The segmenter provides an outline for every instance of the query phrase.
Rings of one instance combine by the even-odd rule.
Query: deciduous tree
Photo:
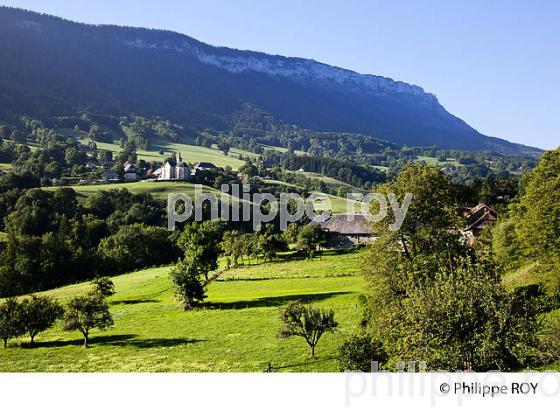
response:
[[[197,266],[197,261],[187,257],[182,261],[176,264],[170,272],[170,277],[173,283],[176,297],[182,302],[184,311],[193,309],[197,304],[201,302],[206,298],[205,289],[205,283],[203,282],[205,275],[200,266]]]
[[[290,302],[287,306],[281,309],[280,316],[282,326],[279,333],[279,337],[284,338],[295,337],[303,337],[310,348],[310,356],[315,357],[315,349],[320,339],[325,332],[334,332],[339,325],[334,318],[334,312],[331,310],[324,310],[311,306],[307,306],[298,302]]]
[[[105,277],[100,277],[96,278],[91,282],[94,287],[92,294],[96,295],[102,299],[105,299],[112,296],[116,293],[114,284],[112,280],[108,277],[104,276]]]
[[[64,329],[70,331],[78,330],[82,333],[84,340],[83,346],[87,349],[89,340],[89,334],[92,329],[97,328],[103,330],[113,325],[113,320],[109,310],[109,306],[101,295],[95,290],[87,295],[73,298],[67,305],[63,319]]]
[[[20,303],[21,315],[21,326],[22,334],[26,334],[30,336],[30,344],[33,345],[37,335],[45,331],[54,325],[54,324],[63,314],[63,307],[57,302],[48,297],[41,297],[33,295],[29,298],[25,299]]]
[[[297,242],[297,246],[311,258],[313,258],[320,247],[326,243],[326,234],[318,224],[311,224],[305,226],[300,229],[298,236]]]
[[[21,311],[20,306],[16,298],[7,298],[4,303],[0,304],[0,338],[3,340],[4,348],[6,348],[9,339],[21,335],[22,331],[21,320]]]

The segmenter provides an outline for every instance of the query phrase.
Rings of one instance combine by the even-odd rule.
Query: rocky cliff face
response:
[[[428,103],[438,104],[436,96],[426,92],[420,87],[385,77],[366,74],[360,74],[353,71],[325,64],[309,59],[291,58],[237,50],[203,47],[188,41],[178,42],[146,42],[142,39],[138,38],[134,40],[126,40],[122,43],[130,47],[149,49],[171,50],[181,53],[190,53],[198,59],[201,63],[220,68],[235,74],[250,72],[261,73],[273,76],[278,76],[299,81],[320,81],[352,91],[370,92],[376,95],[403,94],[421,97]],[[236,51],[234,56],[221,54],[220,50]]]

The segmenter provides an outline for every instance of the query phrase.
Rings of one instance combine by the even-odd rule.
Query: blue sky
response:
[[[162,0],[157,1],[107,0],[48,0],[10,1],[0,0],[1,4],[44,12],[83,22],[114,24],[168,29],[186,34],[211,44],[309,58],[361,72],[386,76],[418,85],[435,94],[446,108],[483,133],[542,148],[554,148],[560,145],[560,22],[560,2],[556,1],[474,0],[461,2],[443,1],[362,1],[312,0],[300,1],[214,0],[196,1]]]

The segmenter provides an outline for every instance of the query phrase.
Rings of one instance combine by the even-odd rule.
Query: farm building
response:
[[[336,214],[321,222],[317,222],[327,234],[327,242],[328,246],[341,248],[350,247],[360,243],[366,243],[377,239],[379,237],[372,233],[372,229],[370,223],[364,214]]]

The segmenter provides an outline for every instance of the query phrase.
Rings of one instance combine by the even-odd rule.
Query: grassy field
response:
[[[279,151],[277,152],[286,153],[288,152],[288,148],[270,145],[264,144],[258,144],[266,150]],[[302,156],[306,155],[308,154],[304,151],[298,150],[294,150],[294,154]]]
[[[352,185],[348,184],[327,176],[316,173],[310,172],[303,172],[302,174],[309,178],[313,179],[317,179],[324,182],[326,186],[330,188],[337,189],[341,187],[346,187],[358,191],[360,190]]]
[[[512,290],[518,287],[531,285],[538,283],[538,279],[535,273],[536,263],[532,262],[519,267],[519,268],[506,273],[503,278],[504,285],[508,290]]]
[[[216,148],[207,148],[179,142],[174,142],[162,140],[156,140],[151,142],[151,150],[137,150],[138,158],[148,161],[163,161],[172,154],[176,153],[180,153],[185,161],[189,163],[204,162],[210,162],[219,167],[224,167],[229,166],[233,169],[237,169],[246,162],[239,159],[239,156],[255,158],[256,154],[232,148],[227,156],[221,151]],[[115,154],[122,150],[118,142],[110,143],[97,142],[96,145],[100,149],[112,152]],[[79,140],[82,144],[87,145],[90,141],[86,137]],[[164,151],[163,155],[158,154],[160,150]]]
[[[446,161],[439,161],[438,158],[434,157],[422,156],[418,156],[415,161],[422,161],[427,163],[427,164],[440,166],[451,165],[458,167],[459,166],[463,166],[454,158],[449,158],[448,157]]]
[[[346,214],[350,209],[350,213],[361,213],[361,208],[359,202],[349,200],[338,196],[315,192],[317,194],[321,194],[327,198],[323,199],[319,199],[315,200],[315,210],[318,212],[329,208],[333,214]],[[289,187],[300,188],[296,185],[282,181],[267,179],[262,181],[268,184],[291,186]],[[333,180],[340,184],[344,184],[342,182]],[[354,206],[354,210],[352,210]]]
[[[8,349],[0,349],[0,371],[44,371],[48,372],[85,371],[131,372],[188,371],[243,371],[260,372],[267,368],[269,362],[279,371],[309,372],[314,371],[338,371],[334,359],[338,345],[345,336],[356,330],[361,314],[357,299],[365,284],[358,273],[360,253],[351,253],[342,255],[328,254],[311,261],[278,262],[237,268],[227,272],[209,286],[207,300],[203,308],[189,312],[181,312],[173,298],[168,275],[169,268],[153,268],[113,278],[118,293],[109,300],[116,325],[106,332],[93,331],[90,349],[81,348],[81,338],[79,332],[64,332],[59,325],[38,337],[36,348],[26,346],[25,339],[13,340]],[[336,333],[324,335],[317,348],[316,359],[309,358],[307,346],[302,339],[278,339],[277,334],[279,327],[278,308],[293,300],[312,302],[322,307],[334,309],[339,328]],[[43,293],[63,301],[88,291],[90,284],[78,284]]]
[[[124,188],[135,194],[145,193],[149,193],[158,198],[163,199],[167,199],[169,193],[184,193],[194,198],[195,184],[186,182],[152,182],[140,181],[138,182],[106,184],[90,185],[81,185],[71,186],[77,193],[80,197],[85,198],[96,192],[119,189]],[[201,185],[204,192],[212,192],[220,195],[220,191],[210,187]],[[49,187],[43,189],[51,190],[58,189],[58,187]]]
[[[86,185],[80,185],[70,186],[78,193],[78,199],[84,199],[96,192],[119,189],[124,188],[135,194],[144,193],[151,193],[155,198],[168,199],[168,194],[175,193],[184,193],[194,198],[195,188],[195,184],[184,182],[152,182],[141,181],[137,182],[108,184]],[[348,204],[353,202],[341,197],[323,194],[329,198],[331,211],[336,214],[346,213]],[[315,203],[315,208],[318,212],[329,208],[329,204],[327,200],[317,200]],[[207,186],[203,186],[203,192],[215,193],[220,197],[221,191],[215,189]],[[356,213],[361,211],[359,205],[356,205],[355,209]],[[43,189],[52,190],[59,189],[57,187],[49,187]],[[273,181],[275,182],[266,181],[270,183],[283,183],[280,181]],[[229,194],[227,198],[232,198]]]
[[[319,200],[315,201],[315,210],[320,211],[330,208],[332,213],[336,214],[357,213],[361,213],[360,203],[336,196],[323,194],[327,196],[330,201],[330,205],[327,200]]]

